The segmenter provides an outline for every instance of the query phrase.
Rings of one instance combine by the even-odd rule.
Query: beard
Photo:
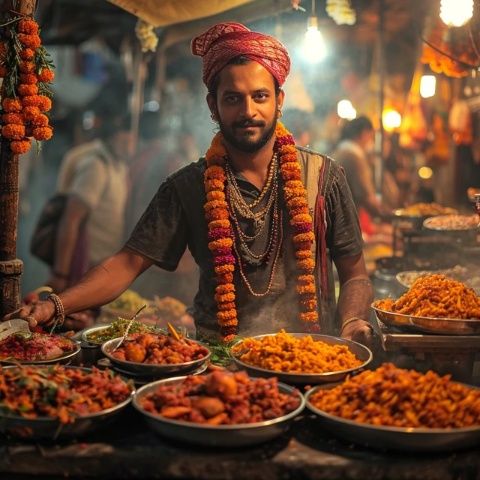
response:
[[[252,153],[261,149],[272,137],[275,131],[277,120],[277,116],[275,116],[271,123],[267,124],[266,122],[253,120],[247,120],[236,122],[229,126],[219,121],[219,128],[226,141],[238,150],[247,153]],[[259,127],[261,133],[259,137],[256,138],[248,132],[238,132],[238,129],[244,128],[247,127]]]

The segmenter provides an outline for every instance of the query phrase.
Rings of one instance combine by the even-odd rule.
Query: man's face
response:
[[[375,134],[374,130],[371,130],[367,129],[362,132],[360,139],[362,140],[360,142],[363,147],[364,151],[369,154],[374,152],[375,150]]]
[[[275,85],[273,76],[259,63],[252,61],[243,65],[228,65],[220,72],[220,76],[216,99],[210,95],[207,98],[210,109],[218,121],[220,129],[226,141],[238,150],[245,152],[254,152],[260,149],[270,140],[274,133],[278,116],[278,111],[283,102],[283,94],[282,90],[277,97],[275,94]]]

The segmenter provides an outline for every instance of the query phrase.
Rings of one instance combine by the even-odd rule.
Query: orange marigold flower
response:
[[[33,129],[33,136],[36,140],[41,141],[45,141],[50,139],[53,135],[53,131],[52,127],[39,127]]]
[[[314,299],[309,299],[307,300],[301,300],[300,302],[301,306],[307,310],[313,310],[317,308],[317,301]]]
[[[236,319],[237,317],[237,313],[235,309],[231,309],[233,310],[219,311],[218,311],[216,315],[218,320],[229,320]]]
[[[215,165],[212,165],[207,168],[205,172],[205,178],[208,179],[222,179],[222,181],[225,177],[225,173],[223,168],[219,166]]]
[[[23,117],[21,113],[8,113],[2,115],[2,122],[5,124],[12,124],[23,125],[24,121]]]
[[[232,283],[234,278],[232,273],[226,273],[222,275],[217,275],[216,280],[218,284],[221,284]]]
[[[279,152],[281,156],[288,154],[295,154],[296,156],[296,147],[293,145],[284,145],[280,147]]]
[[[22,73],[30,73],[34,72],[35,68],[35,66],[34,62],[30,61],[23,61],[19,63],[19,68]]]
[[[32,73],[21,73],[19,76],[20,82],[23,84],[34,84],[38,83],[38,80],[36,75]]]
[[[233,293],[227,293],[225,294],[215,294],[214,298],[217,303],[229,302],[233,302],[235,299],[235,294]]]
[[[20,96],[24,97],[27,96],[36,96],[38,93],[38,86],[35,84],[22,84],[18,85],[17,90]]]
[[[24,60],[30,60],[34,58],[34,54],[35,54],[34,50],[33,50],[29,48],[25,48],[21,50],[19,56]]]
[[[301,285],[297,285],[296,289],[299,294],[311,293],[315,293],[316,292],[316,288],[314,283],[309,283],[311,284]]]
[[[36,106],[29,106],[23,108],[22,113],[26,121],[33,121],[33,119],[37,116],[41,114],[40,109]]]
[[[314,233],[312,232],[305,232],[307,233],[302,233],[298,234],[293,237],[293,240],[296,245],[297,241],[298,243],[305,242],[313,242],[315,238]]]
[[[301,213],[303,214],[299,214],[292,216],[292,218],[290,222],[292,225],[300,223],[307,223],[312,222],[312,217],[307,213]]]
[[[294,198],[290,198],[287,202],[287,206],[289,209],[303,207],[308,207],[308,203],[306,198],[304,197],[292,197]]]
[[[230,334],[222,337],[222,342],[226,343],[230,343],[231,342],[235,339],[236,335],[234,334]]]
[[[310,250],[306,249],[302,249],[300,250],[296,250],[295,253],[295,257],[298,259],[303,259],[310,258],[312,257],[312,253]]]
[[[313,274],[315,264],[314,261],[310,258],[306,258],[304,259],[298,259],[296,262],[299,269],[307,273]]]
[[[31,35],[32,34],[37,34],[39,30],[39,28],[37,22],[32,19],[28,19],[24,18],[26,19],[21,19],[18,23],[17,30],[18,32]]]
[[[216,286],[215,291],[218,295],[225,294],[236,291],[235,290],[235,288],[233,284],[231,283],[226,283],[228,284],[224,284]]]
[[[27,34],[21,33],[17,35],[20,42],[20,43],[26,47],[36,50],[41,44],[41,40],[38,34]]]
[[[50,110],[51,110],[52,104],[51,99],[46,96],[42,95],[39,95],[39,108],[42,112],[46,112]]]
[[[284,170],[284,166],[286,165],[290,165],[293,163],[295,163],[300,171],[301,171],[300,164],[298,163],[296,154],[295,152],[293,153],[286,153],[281,155],[281,162],[280,162],[282,173]]]
[[[208,191],[206,197],[207,197],[207,201],[220,200],[225,200],[226,198],[225,193],[221,191],[216,190],[214,191]]]
[[[22,97],[22,105],[25,107],[32,106],[36,106],[40,108],[40,103],[41,103],[40,99],[40,95],[33,95],[29,96],[26,96]]]
[[[217,275],[221,275],[229,272],[233,272],[235,267],[234,266],[233,264],[227,264],[225,265],[221,265],[215,266],[214,270]]]
[[[45,68],[41,70],[41,71],[38,75],[39,82],[40,81],[46,83],[52,82],[54,78],[55,75],[53,70]]]
[[[209,229],[224,228],[230,228],[231,225],[230,220],[226,219],[218,219],[220,220],[215,220],[211,221],[208,225]]]
[[[233,244],[233,239],[231,238],[223,238],[221,239],[212,241],[208,243],[208,246],[209,250],[214,251],[221,248],[228,248],[232,246]]]
[[[310,219],[310,221],[312,221],[311,216],[309,212],[309,210],[307,206],[298,208],[292,209],[290,209],[290,215],[292,218],[298,215],[309,215]]]
[[[310,312],[306,312],[300,313],[300,319],[305,322],[309,323],[313,323],[317,321],[318,321],[318,314],[316,311],[312,311]]]
[[[3,126],[1,130],[2,136],[8,139],[13,140],[21,140],[25,135],[25,129],[24,125],[14,124],[8,124]]]
[[[312,242],[308,241],[310,242],[299,242],[295,244],[295,247],[297,251],[307,251],[311,252],[312,244]]]
[[[210,179],[212,180],[207,180],[206,179],[205,184],[207,191],[219,190],[222,191],[224,190],[224,182],[220,180],[214,179]]]
[[[31,142],[28,138],[24,140],[12,141],[10,144],[10,148],[13,153],[16,154],[21,154],[25,153],[29,151],[31,147]]]
[[[304,187],[303,182],[300,180],[290,180],[286,182],[285,183],[285,187],[291,189],[299,189],[297,190],[304,189]]]
[[[19,112],[22,110],[22,104],[19,98],[4,98],[2,102],[2,106],[4,111],[8,113]]]
[[[290,199],[297,197],[305,197],[304,193],[304,189],[292,188],[284,187],[284,195],[287,202],[287,204]]]
[[[299,172],[287,170],[288,171],[282,171],[282,177],[284,181],[297,180],[301,177]]]
[[[298,278],[299,283],[307,284],[308,283],[312,283],[315,281],[315,277],[312,275],[300,275]]]
[[[281,168],[282,172],[285,171],[296,171],[301,172],[301,168],[299,164],[296,160],[296,156],[292,161],[286,162],[281,165]]]
[[[230,330],[233,328],[237,327],[238,323],[237,317],[232,319],[226,320],[219,320],[218,322],[222,329],[226,330]],[[223,338],[230,338],[234,339],[235,337],[235,333],[231,333],[225,337]],[[227,340],[227,341],[231,341],[231,340]]]
[[[6,67],[2,65],[0,65],[0,78],[4,78],[7,75],[8,71]]]
[[[213,201],[208,201],[204,206],[204,210],[207,212],[216,208],[222,208],[227,209],[228,205],[226,201],[224,200],[211,200]]]
[[[228,302],[226,303],[219,303],[218,305],[218,309],[221,310],[226,310],[235,309],[235,303],[233,302]]]
[[[45,127],[49,125],[49,119],[46,115],[42,114],[40,114],[33,118],[33,119],[31,122],[34,127]]]
[[[229,213],[227,209],[221,208],[216,208],[206,213],[206,216],[208,221],[212,220],[227,219],[229,218]]]

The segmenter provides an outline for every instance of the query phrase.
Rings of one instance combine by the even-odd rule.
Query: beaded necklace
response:
[[[217,318],[223,340],[227,342],[233,339],[237,333],[238,323],[233,275],[238,260],[240,275],[245,282],[246,277],[241,267],[241,260],[235,246],[235,234],[230,220],[232,217],[226,195],[227,185],[226,161],[227,153],[223,143],[223,137],[220,132],[215,135],[206,154],[207,167],[204,176],[204,181],[206,194],[205,215],[208,226],[208,247],[212,253],[217,283],[215,291],[215,300],[217,304]],[[297,269],[297,287],[300,309],[299,320],[311,327],[318,322],[316,290],[314,272],[315,263],[312,256],[311,247],[314,240],[313,221],[308,209],[307,192],[301,180],[301,169],[298,161],[293,137],[281,123],[277,122],[275,133],[276,137],[274,151],[278,156],[283,184],[283,193],[289,216],[289,222],[293,230],[293,239]],[[259,294],[248,289],[253,296],[263,296],[269,292],[281,245],[281,239],[275,247],[276,253],[267,291]],[[279,222],[280,236],[282,222],[280,217]]]

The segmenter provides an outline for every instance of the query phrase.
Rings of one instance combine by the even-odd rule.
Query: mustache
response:
[[[258,127],[263,127],[265,126],[265,122],[261,121],[249,120],[242,120],[244,121],[239,121],[234,123],[233,126],[235,128]]]

